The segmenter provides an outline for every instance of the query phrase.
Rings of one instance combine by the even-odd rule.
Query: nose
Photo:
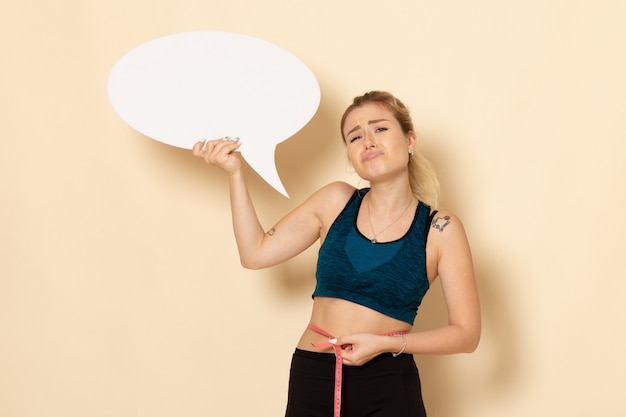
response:
[[[364,129],[363,138],[363,142],[366,150],[376,146],[374,139],[374,135],[371,129]]]

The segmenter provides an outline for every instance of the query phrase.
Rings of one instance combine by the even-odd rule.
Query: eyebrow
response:
[[[390,121],[386,119],[375,119],[373,120],[368,121],[368,125],[375,124],[384,121]],[[351,134],[353,132],[361,128],[361,127],[362,126],[358,125],[354,127],[344,135],[347,136]]]

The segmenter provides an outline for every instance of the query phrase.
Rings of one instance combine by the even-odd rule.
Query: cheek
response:
[[[350,163],[353,165],[356,157],[355,152],[351,152],[349,149],[346,153],[347,158]]]
[[[359,162],[360,158],[358,150],[354,149],[354,147],[348,147],[346,151],[346,156],[347,158],[349,163],[353,166]]]

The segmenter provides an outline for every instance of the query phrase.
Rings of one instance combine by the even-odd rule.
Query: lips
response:
[[[382,156],[384,152],[380,151],[370,151],[363,155],[362,160],[364,162],[371,160],[379,156]]]

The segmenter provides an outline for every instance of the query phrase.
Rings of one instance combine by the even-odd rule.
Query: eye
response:
[[[383,132],[389,130],[385,127],[380,127],[376,129],[377,134],[379,132]]]
[[[357,135],[352,137],[349,139],[349,143],[350,141],[351,143],[361,138],[361,136]]]

